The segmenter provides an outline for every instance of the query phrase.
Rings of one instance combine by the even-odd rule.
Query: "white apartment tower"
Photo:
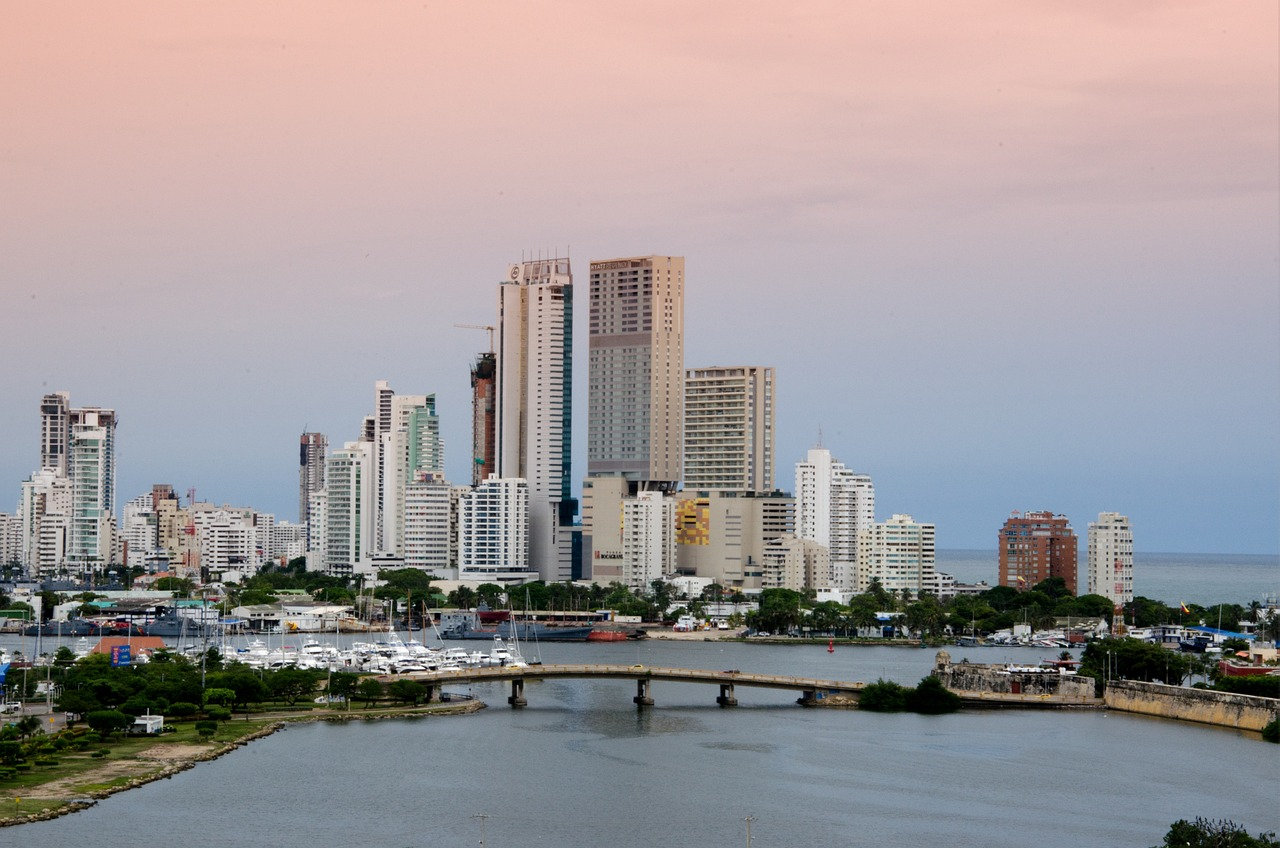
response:
[[[115,449],[114,444],[115,416],[112,410],[89,409],[71,410],[71,426],[67,467],[72,486],[72,501],[67,549],[68,566],[74,571],[84,574],[103,569],[111,562],[114,546]]]
[[[1087,578],[1088,593],[1107,597],[1118,607],[1131,602],[1133,598],[1133,542],[1132,531],[1127,517],[1118,513],[1101,512],[1096,522],[1091,522],[1088,527]]]
[[[768,367],[741,366],[690,369],[686,372],[684,405],[684,464],[683,485],[685,490],[704,491],[717,490],[772,491],[774,481],[775,370]]]
[[[530,501],[528,484],[524,479],[490,477],[458,501],[458,579],[500,583],[522,583],[538,579],[539,575],[530,568],[529,557]]]
[[[391,398],[390,430],[380,436],[379,450],[382,466],[381,486],[379,496],[382,527],[380,550],[404,556],[405,488],[421,475],[443,472],[443,445],[440,435],[440,423],[436,414],[435,395],[396,395]]]
[[[630,589],[648,592],[652,581],[663,579],[674,573],[676,556],[675,539],[675,500],[657,491],[647,491],[622,499],[622,580]]]
[[[376,548],[376,463],[373,443],[368,441],[347,442],[343,448],[332,453],[326,462],[325,572],[339,576],[371,572],[371,560]]]
[[[895,514],[887,521],[873,524],[858,534],[859,560],[857,592],[865,591],[874,579],[889,592],[909,591],[916,598],[923,591],[935,592],[937,584],[935,565],[935,525],[916,523],[911,515]]]
[[[420,473],[419,478],[405,486],[403,510],[403,554],[405,566],[422,569],[441,579],[451,579],[451,488],[442,473]]]
[[[858,572],[858,533],[874,525],[875,505],[874,487],[869,476],[855,473],[833,458],[826,448],[815,448],[808,451],[806,460],[795,465],[796,536],[827,546],[829,552],[833,587],[848,590],[860,590]]]
[[[644,256],[591,262],[590,266],[588,440],[588,476],[622,476],[630,482],[632,493],[649,488],[674,492],[683,472],[684,398],[684,257]]]
[[[496,444],[497,478],[527,480],[528,514],[528,562],[543,581],[560,583],[573,577],[573,522],[576,506],[570,491],[571,454],[573,285],[568,257],[510,264],[506,280],[499,287],[496,364]]]

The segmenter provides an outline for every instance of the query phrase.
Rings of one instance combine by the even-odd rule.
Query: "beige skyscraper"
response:
[[[684,393],[683,329],[684,257],[645,256],[591,262],[590,269],[588,396],[588,476],[621,476],[629,481],[631,491],[653,490],[674,491],[681,477],[683,461]]]
[[[751,366],[692,368],[687,372],[685,388],[684,469],[684,490],[708,491],[712,490],[771,491],[774,486],[775,373],[773,368]]]

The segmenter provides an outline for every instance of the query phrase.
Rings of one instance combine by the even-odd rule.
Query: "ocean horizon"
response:
[[[1160,601],[1167,604],[1194,603],[1206,606],[1222,603],[1246,605],[1255,600],[1266,603],[1280,599],[1280,555],[1134,552],[1134,595]],[[939,549],[936,553],[936,567],[938,571],[950,574],[960,583],[976,583],[984,581],[993,586],[998,582],[998,555],[996,549]],[[1084,564],[1080,561],[1078,586],[1084,586]]]

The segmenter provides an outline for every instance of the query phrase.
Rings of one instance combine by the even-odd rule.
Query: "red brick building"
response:
[[[1014,512],[1001,529],[999,540],[999,584],[1020,590],[1029,590],[1038,583],[1051,577],[1062,577],[1072,594],[1077,594],[1077,538],[1066,517],[1046,511],[1021,513]]]

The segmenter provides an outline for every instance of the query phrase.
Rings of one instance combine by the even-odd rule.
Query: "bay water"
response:
[[[793,693],[738,687],[736,709],[715,706],[716,686],[655,682],[653,708],[633,706],[633,682],[570,680],[527,684],[525,710],[510,709],[504,684],[461,687],[491,706],[470,716],[297,725],[178,775],[110,798],[71,816],[0,831],[4,843],[36,848],[196,840],[225,847],[314,848],[319,845],[450,846],[578,845],[632,848],[745,845],[748,816],[753,846],[1117,846],[1155,846],[1176,818],[1231,818],[1254,832],[1280,829],[1275,789],[1280,773],[1280,747],[1262,742],[1256,734],[1107,712],[977,711],[934,717],[798,707]],[[762,645],[652,639],[637,643],[547,644],[527,648],[548,663],[622,663],[789,674],[847,680],[894,679],[914,684],[931,668],[935,651],[912,648]],[[1002,648],[1029,663],[1057,652]]]

